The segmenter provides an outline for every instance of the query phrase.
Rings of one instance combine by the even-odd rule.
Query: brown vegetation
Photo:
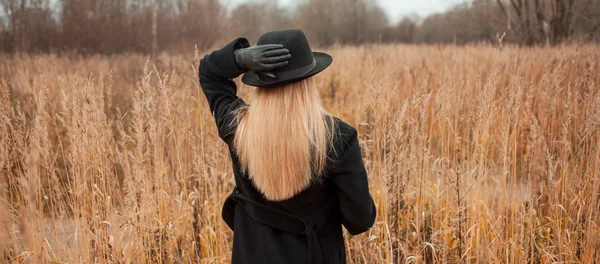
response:
[[[378,45],[328,49],[335,59],[331,68],[316,77],[327,110],[357,127],[378,213],[375,226],[367,234],[346,238],[349,263],[534,263],[567,262],[592,263],[600,261],[600,68],[598,64],[600,52],[597,46],[566,46],[535,48],[508,46],[498,48],[482,45],[425,47],[400,45]],[[219,216],[222,203],[234,183],[225,144],[218,137],[204,97],[200,94],[195,67],[199,58],[161,55],[148,62],[140,55],[68,57],[24,55],[0,58],[0,262],[67,263],[226,263],[230,258],[231,233]],[[246,97],[250,88],[242,85],[239,96]]]

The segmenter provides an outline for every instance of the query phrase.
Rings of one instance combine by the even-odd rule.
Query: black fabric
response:
[[[342,225],[352,234],[358,234],[366,231],[374,224],[376,209],[368,188],[368,183],[355,128],[336,118],[336,138],[332,148],[336,154],[328,164],[325,175],[302,192],[287,200],[275,202],[266,200],[262,194],[254,187],[250,179],[241,173],[238,159],[232,147],[232,142],[236,127],[233,114],[237,108],[246,105],[244,101],[236,96],[237,87],[232,79],[242,74],[243,70],[237,68],[234,61],[234,50],[250,46],[246,39],[241,38],[233,41],[223,48],[205,56],[200,62],[199,73],[200,83],[216,122],[219,135],[229,147],[236,189],[225,202],[222,213],[226,222],[234,231],[232,258],[232,263],[276,263],[288,264],[324,263],[329,264],[346,262]]]
[[[332,57],[328,54],[317,52],[313,52],[306,37],[302,31],[298,29],[292,29],[290,30],[281,30],[269,32],[262,35],[257,42],[257,45],[278,44],[282,44],[284,48],[288,49],[291,56],[286,66],[269,72],[274,74],[277,78],[264,78],[255,72],[249,71],[243,75],[242,81],[246,84],[259,87],[266,87],[277,86],[305,79],[320,72],[329,66],[332,62]]]
[[[310,222],[302,218],[281,210],[276,209],[250,199],[237,190],[237,186],[232,193],[227,199],[223,208],[223,218],[231,229],[235,231],[235,206],[239,205],[252,219],[261,224],[283,231],[298,235],[303,235],[307,237],[308,241],[307,247],[308,253],[307,257],[309,263],[320,264],[324,263],[321,250],[316,232],[320,230],[324,225],[326,221],[324,217],[315,220],[318,222]],[[335,206],[334,200],[327,201],[329,211]]]

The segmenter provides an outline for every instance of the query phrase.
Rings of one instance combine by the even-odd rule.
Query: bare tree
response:
[[[155,55],[158,51],[158,45],[157,26],[158,7],[158,3],[157,0],[154,0],[153,6],[151,7],[152,11],[152,54]]]
[[[411,43],[415,42],[417,30],[418,30],[417,25],[412,19],[408,18],[404,18],[395,26],[390,27],[386,29],[383,35],[383,42],[396,42]]]
[[[18,46],[17,51],[25,44],[23,31],[24,31],[23,15],[25,14],[25,7],[27,4],[27,0],[0,0],[0,3],[8,16],[10,28],[12,29],[13,34],[13,38],[17,44],[16,45]]]
[[[10,38],[15,52],[26,52],[43,50],[44,51],[49,51],[52,44],[55,40],[56,22],[52,16],[52,12],[49,6],[49,0],[0,0],[0,5],[8,19],[8,28],[10,33],[3,34]]]
[[[229,38],[240,36],[246,37],[252,42],[254,42],[265,32],[274,30],[287,29],[294,27],[290,14],[284,9],[278,6],[277,3],[260,2],[242,4],[234,9],[229,16],[226,28]]]
[[[300,27],[305,30],[311,39],[321,45],[330,45],[337,42],[342,43],[361,44],[367,42],[378,42],[385,31],[388,24],[388,20],[380,6],[365,0],[311,0],[300,7],[298,19],[300,22]]]
[[[333,29],[336,26],[334,16],[333,17],[335,7],[330,0],[310,0],[299,8],[299,15],[300,26],[306,33],[309,39],[318,45],[326,46],[331,45],[336,41],[336,35]]]
[[[223,25],[225,25],[226,11],[221,5],[219,0],[178,0],[175,22],[173,30],[177,32],[176,38],[178,39],[185,48],[191,44],[196,45],[202,49],[210,47],[216,40],[222,36]]]
[[[585,10],[595,2],[592,0],[495,0],[503,13],[507,17],[509,29],[514,29],[523,44],[529,45],[546,41],[556,44],[562,41],[571,39],[582,19],[589,20],[595,20],[600,25],[598,18],[586,17]]]

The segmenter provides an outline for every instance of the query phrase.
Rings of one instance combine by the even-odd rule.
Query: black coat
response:
[[[236,96],[237,87],[232,79],[245,72],[236,67],[234,60],[234,49],[249,47],[247,39],[239,38],[206,56],[200,61],[199,72],[200,83],[214,117],[220,137],[228,144],[233,166],[236,188],[223,206],[223,218],[234,231],[232,259],[232,263],[283,263],[287,264],[326,263],[346,263],[342,223],[351,234],[358,234],[369,230],[373,225],[376,214],[376,209],[368,188],[368,182],[355,129],[341,120],[335,118],[337,128],[333,147],[338,154],[326,165],[326,172],[322,179],[310,185],[307,189],[287,200],[277,202],[269,201],[255,188],[249,178],[241,173],[238,159],[233,149],[233,137],[236,127],[232,122],[233,111],[246,103]]]

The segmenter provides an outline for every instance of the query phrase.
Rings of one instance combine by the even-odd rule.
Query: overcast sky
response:
[[[404,16],[416,14],[422,17],[435,13],[442,12],[455,5],[463,2],[467,2],[469,0],[372,0],[379,2],[380,6],[384,9],[392,23],[399,21]],[[278,1],[281,6],[294,6],[304,0],[272,0],[274,1]],[[255,1],[257,0],[224,0],[223,3],[230,3],[228,8],[232,8],[240,3]]]

